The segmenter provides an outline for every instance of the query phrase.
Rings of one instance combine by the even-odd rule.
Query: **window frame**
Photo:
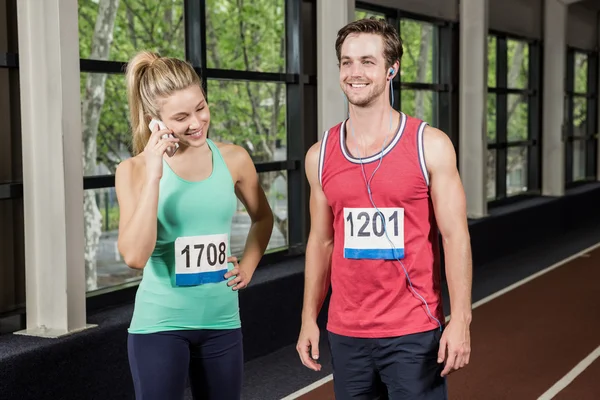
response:
[[[287,153],[286,160],[282,161],[255,163],[257,173],[276,171],[287,171],[288,231],[287,248],[270,252],[261,259],[259,266],[277,263],[304,254],[309,220],[307,190],[304,177],[304,157],[312,142],[316,141],[316,127],[305,121],[307,114],[315,111],[309,107],[317,102],[305,98],[305,87],[316,87],[316,74],[305,74],[304,57],[302,43],[303,0],[285,0],[285,46],[286,68],[285,73],[276,73],[207,68],[206,47],[206,0],[183,0],[184,13],[185,57],[192,65],[201,78],[207,98],[211,95],[207,91],[208,79],[242,81],[283,83],[286,87],[286,119]],[[140,281],[134,281],[86,292],[88,312],[110,306],[132,301]],[[110,61],[87,59],[80,59],[80,73],[125,74],[126,61]],[[115,186],[115,175],[83,176],[83,190],[110,188]],[[23,181],[0,182],[0,200],[23,198]],[[0,68],[19,69],[18,53],[0,52]],[[18,312],[25,313],[24,308]],[[315,14],[308,17],[315,18]]]
[[[565,188],[567,189],[597,181],[597,177],[598,147],[597,143],[598,137],[598,85],[599,63],[599,52],[568,46],[566,61],[565,96],[564,136],[565,150]],[[575,57],[577,53],[587,55],[587,82],[586,93],[575,92]],[[586,98],[586,134],[582,136],[574,136],[574,102],[575,98]],[[578,180],[573,180],[573,149],[576,141],[585,141],[585,178]]]
[[[401,24],[402,19],[425,23],[430,23],[437,29],[433,41],[433,69],[436,76],[435,83],[423,82],[411,82],[401,81],[401,74],[396,74],[393,80],[394,98],[394,109],[401,112],[401,89],[426,91],[437,95],[437,104],[431,104],[437,109],[438,123],[438,128],[446,133],[450,138],[457,154],[457,163],[458,165],[459,133],[459,68],[459,34],[458,23],[451,21],[423,15],[398,9],[356,1],[355,6],[355,11],[363,11],[376,13],[384,15],[387,22],[395,27],[402,39]]]
[[[492,93],[496,95],[496,141],[487,143],[487,151],[494,150],[496,166],[495,175],[495,197],[488,200],[488,207],[492,208],[510,203],[541,194],[540,184],[541,180],[541,145],[540,130],[542,119],[541,101],[540,97],[542,81],[541,61],[541,48],[542,44],[540,40],[506,33],[493,30],[489,30],[488,37],[496,38],[496,82],[495,87],[488,86],[488,94]],[[509,88],[507,80],[508,76],[508,40],[522,41],[528,45],[528,84],[526,88]],[[507,156],[510,148],[522,148],[527,147],[527,190],[511,196],[507,196]],[[508,97],[511,93],[527,97],[528,114],[527,129],[527,139],[519,141],[508,141]]]

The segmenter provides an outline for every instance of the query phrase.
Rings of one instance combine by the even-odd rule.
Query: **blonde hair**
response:
[[[156,53],[143,51],[136,54],[128,63],[126,71],[127,94],[130,113],[130,121],[132,129],[132,142],[134,155],[140,154],[144,149],[151,133],[146,115],[156,118],[160,117],[158,111],[160,107],[159,98],[169,96],[175,92],[196,84],[202,89],[201,80],[196,72],[188,62],[176,58],[162,57]]]

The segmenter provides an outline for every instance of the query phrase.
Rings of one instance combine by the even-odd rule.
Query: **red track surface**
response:
[[[600,345],[600,249],[596,249],[530,281],[474,309],[471,328],[472,354],[470,364],[464,369],[451,374],[448,379],[449,398],[462,400],[527,399],[537,399],[568,373]],[[600,399],[600,357],[553,398],[568,400]],[[298,398],[304,400],[334,400],[332,381]]]

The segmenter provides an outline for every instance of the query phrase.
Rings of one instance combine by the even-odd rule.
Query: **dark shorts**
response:
[[[237,400],[241,398],[243,371],[243,344],[241,328],[228,330],[204,330],[172,331],[147,334],[128,334],[128,353],[136,400],[183,400],[186,386],[189,382],[194,399]]]
[[[341,336],[328,332],[330,350],[332,357],[334,388],[336,400],[356,399],[365,400],[403,399],[420,400],[447,400],[446,379],[440,376],[445,365],[437,363],[437,357],[441,335],[440,329],[435,329],[430,331],[391,338],[360,338]]]

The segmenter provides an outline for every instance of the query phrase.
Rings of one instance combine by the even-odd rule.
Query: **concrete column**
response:
[[[322,139],[323,132],[341,121],[348,115],[342,91],[339,84],[339,73],[338,62],[335,49],[335,44],[338,30],[348,23],[355,20],[355,13],[354,0],[318,0],[317,5],[317,79],[318,101],[318,138]]]
[[[545,0],[544,7],[544,35],[543,68],[544,72],[543,81],[543,100],[542,149],[542,194],[549,196],[560,196],[564,194],[565,180],[565,151],[564,136],[566,125],[564,112],[565,106],[566,44],[567,32],[566,28],[568,12],[567,7],[559,0]]]
[[[467,213],[470,218],[479,218],[487,215],[487,197],[486,193],[487,175],[487,48],[488,22],[488,0],[461,0],[460,5],[460,125],[459,148],[459,166],[467,201]]]
[[[84,262],[83,183],[78,24],[78,0],[24,0],[17,3],[20,89],[22,125],[26,284],[27,329],[16,333],[47,337],[57,337],[72,333],[86,328],[86,295]]]

